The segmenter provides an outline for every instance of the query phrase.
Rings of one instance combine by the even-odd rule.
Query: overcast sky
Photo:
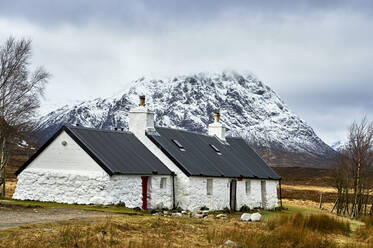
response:
[[[330,1],[322,0],[304,1],[300,0],[288,1],[238,1],[200,0],[194,1],[156,0],[113,1],[93,0],[79,1],[71,0],[59,1],[53,4],[47,0],[0,0],[0,43],[10,35],[20,38],[24,37],[33,39],[33,65],[44,65],[53,75],[48,86],[43,108],[45,112],[62,105],[97,97],[106,97],[129,87],[131,81],[142,76],[154,77],[230,69],[240,71],[251,71],[278,93],[291,109],[310,124],[321,138],[329,144],[345,138],[347,128],[354,119],[361,119],[364,114],[373,120],[373,1],[348,0]]]

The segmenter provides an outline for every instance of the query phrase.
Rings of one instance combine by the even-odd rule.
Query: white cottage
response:
[[[34,155],[16,172],[18,179],[16,190],[13,196],[14,199],[86,204],[113,204],[124,203],[129,207],[139,207],[146,209],[179,207],[193,211],[205,206],[211,210],[219,210],[227,207],[236,210],[245,205],[249,207],[273,208],[277,206],[277,187],[280,177],[240,138],[225,137],[225,127],[219,120],[219,113],[215,111],[215,120],[208,128],[208,134],[203,134],[154,126],[154,112],[145,107],[145,97],[140,97],[140,105],[129,112],[129,132],[116,130],[112,131],[68,126],[63,127]]]

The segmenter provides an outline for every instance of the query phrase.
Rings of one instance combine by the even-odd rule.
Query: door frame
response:
[[[237,181],[236,179],[232,179],[230,182],[230,209],[234,211],[236,211],[237,207]]]
[[[261,180],[261,204],[263,209],[265,209],[267,205],[267,191],[266,187],[267,185],[266,180]]]

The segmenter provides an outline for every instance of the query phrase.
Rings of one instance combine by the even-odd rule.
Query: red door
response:
[[[147,176],[143,176],[141,177],[142,181],[142,208],[143,210],[147,210],[148,202],[148,181],[149,177]]]

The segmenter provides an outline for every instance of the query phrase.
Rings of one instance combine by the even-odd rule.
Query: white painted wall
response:
[[[190,177],[189,196],[188,202],[186,205],[186,209],[193,211],[198,210],[203,206],[207,207],[211,210],[220,210],[226,207],[230,209],[230,181],[233,179],[227,178],[217,178],[195,177]],[[245,180],[237,181],[236,201],[238,210],[244,205],[245,205],[251,208],[262,207],[261,190],[261,180],[254,179],[250,179],[250,192],[246,193]],[[277,181],[270,180],[266,180],[267,200],[267,205],[263,208],[270,209],[278,206],[277,191]],[[207,179],[213,179],[213,195],[207,195]]]
[[[205,206],[211,210],[220,210],[226,207],[230,208],[229,207],[230,201],[229,195],[230,197],[230,189],[229,185],[230,179],[224,178],[217,178],[195,177],[190,177],[189,200],[187,208],[188,210],[193,211],[199,210],[201,207]],[[212,195],[207,195],[207,179],[213,179],[213,184]]]
[[[13,195],[13,199],[26,200],[49,201],[73,204],[71,203],[88,204],[92,203],[96,204],[108,204],[110,200],[106,198],[107,188],[110,183],[110,178],[106,173],[71,170],[65,170],[34,169],[28,168],[18,175],[18,180],[15,192]]]
[[[151,176],[150,179],[151,179],[149,185],[148,189],[150,197],[149,201],[150,201],[149,207],[152,209],[159,209],[166,208],[171,209],[173,204],[172,199],[172,177],[170,176]],[[161,178],[166,178],[166,184],[164,188],[160,187]]]
[[[266,208],[271,209],[277,207],[278,207],[278,202],[277,187],[279,182],[275,180],[268,180],[266,181],[267,195],[267,204]]]
[[[44,169],[71,170],[74,170],[92,172],[99,172],[101,173],[105,171],[82,149],[64,130],[41,154],[33,160],[33,161],[24,171],[37,168]],[[66,146],[61,145],[63,140],[67,142]]]
[[[105,173],[70,170],[29,169],[23,171],[19,176],[13,199],[26,200],[49,201],[72,204],[74,203],[81,204],[101,204],[106,205],[124,202],[127,207],[133,208],[142,206],[142,189],[141,176],[135,175],[115,175],[111,177]],[[160,178],[164,176],[150,176],[149,185],[150,207],[155,208],[159,206],[172,208],[172,186],[170,177],[167,175],[167,183],[165,189],[160,189]]]

